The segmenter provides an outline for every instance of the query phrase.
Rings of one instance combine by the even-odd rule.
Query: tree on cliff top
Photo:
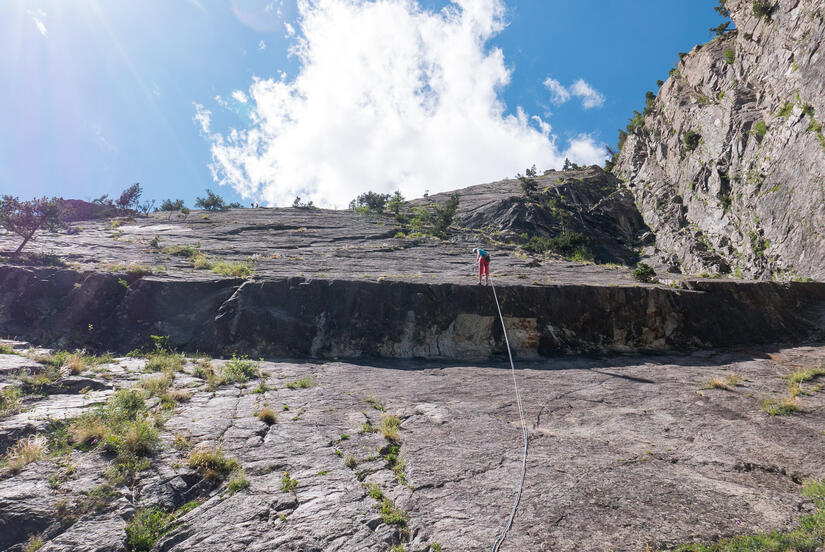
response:
[[[0,225],[7,230],[22,237],[23,241],[13,254],[17,255],[34,236],[36,232],[45,227],[50,230],[55,230],[63,224],[57,197],[49,199],[45,197],[22,202],[16,197],[5,195],[0,200]]]
[[[118,200],[116,200],[115,205],[120,209],[126,210],[129,209],[135,210],[139,205],[139,200],[143,192],[143,191],[139,183],[135,183],[124,190],[121,194]]]
[[[210,211],[224,211],[231,207],[226,204],[225,200],[220,196],[211,191],[211,189],[206,189],[207,198],[198,197],[196,199],[195,206]]]

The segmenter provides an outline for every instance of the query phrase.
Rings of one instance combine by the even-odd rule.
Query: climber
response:
[[[485,285],[489,285],[489,274],[490,254],[484,250],[476,248],[472,251],[477,254],[476,260],[478,267],[478,285],[482,285],[482,274],[485,274]]]

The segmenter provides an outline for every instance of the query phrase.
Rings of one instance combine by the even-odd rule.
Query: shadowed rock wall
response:
[[[506,352],[490,288],[461,285],[302,279],[188,281],[140,278],[124,281],[110,274],[64,270],[0,267],[0,334],[63,347],[84,347],[121,352],[148,344],[151,335],[168,335],[172,344],[184,350],[212,353],[299,357],[348,357],[371,356],[406,358],[485,359]],[[801,341],[823,327],[825,283],[745,283],[705,281],[688,283],[688,289],[653,286],[603,286],[571,285],[497,288],[515,353],[523,358],[577,351],[598,352],[671,349]]]

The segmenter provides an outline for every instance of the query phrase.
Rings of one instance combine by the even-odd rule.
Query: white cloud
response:
[[[237,101],[241,103],[247,103],[248,101],[248,96],[241,90],[236,90],[232,92],[232,97]]]
[[[267,46],[265,41],[261,39],[258,45],[258,50],[265,50]]]
[[[569,87],[565,87],[558,81],[548,76],[543,85],[550,91],[551,95],[550,101],[557,106],[567,102],[573,97],[581,98],[582,106],[585,110],[603,106],[605,100],[604,96],[582,79],[578,79]]]
[[[48,31],[43,21],[46,16],[46,12],[41,9],[35,11],[29,10],[27,12],[32,19],[37,29],[43,37],[48,37]]]
[[[231,185],[240,195],[274,204],[290,204],[296,196],[322,206],[346,206],[353,197],[367,190],[390,192],[399,188],[406,197],[420,196],[428,188],[432,193],[512,176],[535,163],[540,168],[560,167],[566,156],[579,163],[603,162],[607,152],[589,136],[578,136],[563,152],[548,123],[519,109],[509,115],[499,95],[511,78],[501,49],[490,47],[487,41],[504,27],[502,0],[456,0],[439,13],[424,10],[413,0],[298,0],[300,26],[294,48],[301,65],[294,79],[255,79],[249,89],[250,127],[218,132],[211,130],[211,111],[197,104],[195,119],[211,143],[213,177],[221,184]]]
[[[288,22],[284,22],[285,32],[285,37],[289,38],[295,35],[297,33],[296,32],[293,26]]]
[[[582,105],[584,109],[590,109],[596,107],[601,107],[604,103],[605,99],[603,95],[597,91],[582,79],[579,79],[571,86],[572,94],[582,99]]]
[[[571,95],[569,91],[558,81],[549,77],[544,81],[544,85],[551,93],[551,102],[556,105],[562,104],[568,101]]]

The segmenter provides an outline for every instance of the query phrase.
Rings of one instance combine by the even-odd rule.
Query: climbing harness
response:
[[[518,507],[524,484],[526,473],[526,463],[528,451],[528,432],[521,398],[517,380],[510,346],[500,305],[492,279],[488,277],[492,288],[506,343],[520,417],[522,426],[523,438],[523,448],[522,467],[520,481],[511,512],[508,521],[491,548],[491,552],[498,552],[506,537],[511,527]]]

